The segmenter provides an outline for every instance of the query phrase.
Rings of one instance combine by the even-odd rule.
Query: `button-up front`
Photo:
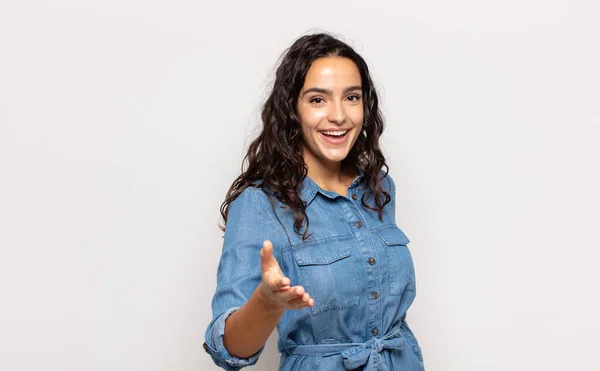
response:
[[[218,270],[218,283],[212,304],[213,318],[206,332],[207,351],[218,365],[228,370],[236,370],[255,363],[263,349],[248,358],[241,359],[230,355],[223,345],[224,322],[227,317],[247,301],[261,280],[259,251],[264,240],[270,240],[274,247],[274,255],[285,275],[291,279],[291,285],[302,285],[314,300],[314,306],[285,312],[278,324],[279,337],[278,348],[282,354],[279,370],[378,370],[423,371],[421,348],[406,322],[406,313],[414,299],[416,286],[413,262],[408,247],[409,240],[395,222],[395,185],[390,176],[382,182],[382,188],[388,190],[392,199],[384,209],[381,221],[377,213],[364,207],[361,202],[365,189],[361,174],[355,179],[345,195],[321,189],[310,177],[305,177],[298,194],[307,205],[310,238],[304,241],[294,230],[293,209],[286,210],[276,199],[272,208],[268,198],[270,191],[257,188],[248,188],[231,203],[221,259]],[[374,205],[372,193],[364,197],[366,204]]]

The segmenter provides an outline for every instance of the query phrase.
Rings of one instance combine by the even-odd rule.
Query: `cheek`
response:
[[[364,119],[364,113],[362,105],[360,106],[354,107],[357,109],[353,109],[350,113],[351,118],[353,122],[359,124],[359,123],[362,124]]]
[[[311,121],[315,127],[326,117],[326,112],[323,110],[315,110],[309,113],[310,121]]]
[[[326,112],[315,110],[314,111],[304,112],[301,117],[301,125],[304,133],[309,134],[312,130],[313,132],[326,116]]]

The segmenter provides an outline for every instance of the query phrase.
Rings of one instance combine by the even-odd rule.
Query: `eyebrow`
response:
[[[308,89],[304,91],[302,95],[303,97],[307,94],[311,92],[315,92],[328,95],[333,95],[333,94],[332,90],[315,87]],[[347,92],[358,90],[362,91],[362,87],[359,85],[353,85],[355,86],[350,86],[345,88],[343,91],[343,95],[349,93]]]

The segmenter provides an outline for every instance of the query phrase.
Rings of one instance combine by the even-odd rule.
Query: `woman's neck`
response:
[[[346,190],[349,186],[354,178],[358,175],[353,167],[342,162],[332,162],[324,163],[316,159],[312,156],[308,155],[303,157],[308,168],[308,176],[323,189],[334,191]]]

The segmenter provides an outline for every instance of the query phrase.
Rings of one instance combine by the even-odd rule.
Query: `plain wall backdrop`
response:
[[[0,369],[8,371],[188,371],[217,369],[202,348],[222,245],[219,208],[239,169],[248,144],[257,132],[261,104],[269,90],[278,56],[300,35],[320,30],[332,32],[356,48],[366,59],[380,94],[387,125],[382,145],[397,186],[397,223],[408,235],[417,273],[417,297],[407,317],[422,347],[427,371],[600,370],[598,357],[600,182],[600,6],[596,0],[425,1],[226,2],[113,0],[105,1],[4,1],[0,2]],[[255,370],[274,370],[279,361],[273,334]]]

